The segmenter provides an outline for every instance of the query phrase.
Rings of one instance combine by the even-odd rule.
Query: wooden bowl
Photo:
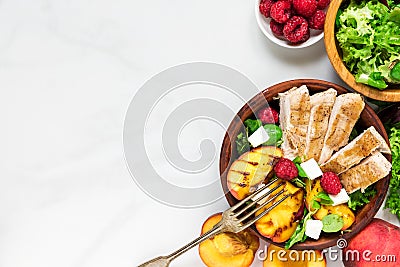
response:
[[[238,156],[236,151],[235,138],[242,129],[243,122],[248,118],[254,116],[252,110],[257,111],[264,107],[266,98],[270,106],[276,107],[279,101],[273,99],[277,94],[288,90],[295,86],[297,87],[306,84],[311,94],[333,88],[337,90],[338,94],[348,93],[349,91],[343,87],[329,82],[311,79],[300,79],[298,80],[292,80],[280,83],[272,86],[259,93],[241,108],[231,123],[224,138],[220,155],[220,174],[222,186],[227,200],[231,206],[238,202],[229,191],[227,184],[227,173],[231,164]],[[385,198],[389,185],[390,175],[374,184],[378,192],[371,202],[356,212],[356,218],[351,228],[351,232],[347,232],[342,236],[337,233],[328,234],[322,233],[319,240],[314,240],[308,239],[304,242],[291,247],[298,250],[315,249],[322,249],[336,245],[338,239],[342,237],[347,240],[356,234],[366,226],[373,218],[381,206]],[[365,129],[370,126],[374,126],[389,145],[388,137],[382,123],[374,111],[366,104],[359,120],[355,127],[359,129]],[[270,243],[283,247],[285,243],[276,243],[258,233],[254,225],[252,229],[260,238]],[[391,161],[390,155],[385,156]],[[232,136],[233,140],[228,137]]]
[[[386,90],[380,90],[370,86],[360,83],[356,82],[354,76],[347,68],[342,60],[341,54],[341,50],[336,40],[335,35],[335,23],[336,17],[338,10],[341,5],[345,0],[339,0],[335,1],[331,1],[327,13],[325,21],[324,30],[324,39],[326,51],[329,59],[333,67],[341,79],[350,87],[356,91],[372,99],[383,101],[396,102],[400,101],[400,90],[399,85],[390,85]]]

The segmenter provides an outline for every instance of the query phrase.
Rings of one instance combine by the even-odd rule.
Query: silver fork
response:
[[[250,203],[246,203],[278,180],[274,179],[267,184],[236,204],[223,212],[221,221],[215,225],[212,229],[202,235],[186,245],[172,253],[166,256],[160,256],[138,266],[139,267],[165,267],[169,266],[170,262],[187,251],[204,241],[220,233],[229,232],[237,233],[247,228],[274,208],[286,199],[292,195],[290,194],[284,195],[282,198],[274,203],[269,207],[255,217],[250,218],[255,213],[269,204],[285,192],[285,189],[283,188],[260,205],[252,210],[249,209],[254,206],[278,189],[282,187],[286,183],[282,182],[272,188],[266,193],[260,196],[255,200]]]

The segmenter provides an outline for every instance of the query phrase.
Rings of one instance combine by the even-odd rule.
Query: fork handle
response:
[[[171,261],[171,260],[164,256],[160,256],[160,257],[155,258],[144,263],[138,266],[139,267],[167,267]]]
[[[219,223],[216,225],[210,230],[205,233],[184,246],[167,256],[162,256],[155,258],[140,265],[137,267],[165,267],[169,266],[170,262],[187,251],[204,241],[214,236],[219,233],[223,232],[223,228],[221,224]]]

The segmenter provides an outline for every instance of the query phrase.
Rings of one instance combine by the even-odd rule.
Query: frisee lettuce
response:
[[[364,206],[364,205],[369,203],[371,199],[375,196],[377,192],[374,186],[375,185],[371,185],[365,189],[364,193],[362,193],[360,189],[354,192],[349,195],[350,199],[348,202],[349,209],[356,210],[359,208]]]
[[[396,76],[390,75],[391,68],[392,64],[400,59],[400,8],[395,6],[394,2],[388,0],[390,9],[383,4],[376,0],[369,1],[365,0],[359,1],[351,0],[349,5],[339,11],[335,22],[336,26],[336,38],[342,51],[342,58],[345,64],[354,75],[357,82],[363,83],[380,89],[384,89],[388,86],[387,83],[400,83]]]
[[[390,142],[392,154],[392,177],[390,181],[390,185],[387,199],[385,204],[385,208],[387,208],[400,219],[400,122],[395,124],[394,124],[390,130],[389,140]]]
[[[239,155],[240,155],[250,150],[250,144],[249,144],[247,131],[246,129],[246,133],[241,132],[237,135],[236,142],[236,148]]]

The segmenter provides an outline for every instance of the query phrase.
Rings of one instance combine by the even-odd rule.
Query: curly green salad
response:
[[[382,90],[388,87],[388,84],[400,84],[400,4],[396,4],[393,0],[387,0],[387,6],[376,0],[369,1],[365,0],[351,0],[349,4],[341,7],[338,11],[335,24],[336,28],[336,38],[342,51],[343,61],[349,70],[354,74],[356,81]]]
[[[392,177],[390,181],[390,185],[388,194],[387,199],[385,204],[385,208],[387,208],[400,219],[400,122],[390,125],[389,139],[391,147],[392,153]]]

